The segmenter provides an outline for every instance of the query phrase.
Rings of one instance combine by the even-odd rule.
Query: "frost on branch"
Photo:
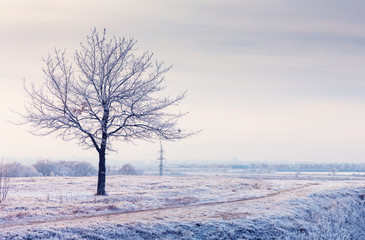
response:
[[[45,65],[43,69],[45,80],[39,87],[32,83],[25,86],[29,99],[26,106],[27,113],[23,115],[25,122],[31,125],[34,134],[43,135],[54,133],[66,140],[76,140],[82,145],[89,147],[94,147],[99,151],[104,143],[110,150],[110,142],[115,139],[130,141],[137,139],[148,140],[152,138],[160,138],[170,140],[176,140],[184,138],[193,133],[182,130],[176,127],[177,120],[186,113],[174,113],[168,112],[168,107],[178,104],[185,96],[184,92],[172,98],[168,97],[161,97],[160,92],[164,89],[165,75],[172,67],[165,67],[163,63],[152,60],[153,54],[146,52],[139,54],[134,48],[136,43],[135,39],[119,38],[115,37],[107,41],[105,30],[101,35],[95,30],[87,38],[87,42],[81,45],[81,49],[74,52],[72,61],[67,59],[65,51],[55,50],[54,56],[49,56],[43,59]]]

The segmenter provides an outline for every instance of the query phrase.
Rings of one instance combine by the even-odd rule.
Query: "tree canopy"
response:
[[[165,74],[172,68],[169,66],[165,67],[163,62],[153,60],[153,54],[147,51],[141,52],[135,48],[136,42],[133,38],[107,38],[105,29],[101,35],[94,29],[87,39],[86,43],[81,43],[81,48],[75,51],[71,60],[66,57],[66,51],[55,50],[54,55],[43,58],[44,64],[43,72],[45,78],[42,84],[25,84],[25,89],[29,98],[26,104],[26,113],[22,115],[25,124],[30,124],[33,134],[40,135],[55,134],[65,140],[75,140],[80,144],[89,148],[95,148],[99,154],[99,175],[105,175],[105,152],[112,149],[112,140],[132,141],[138,139],[146,140],[155,139],[176,140],[183,139],[195,133],[177,127],[177,122],[185,113],[178,112],[172,113],[168,108],[179,103],[185,97],[186,92],[181,93],[174,97],[167,97],[160,94],[164,90]]]

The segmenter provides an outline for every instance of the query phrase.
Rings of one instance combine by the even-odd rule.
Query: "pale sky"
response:
[[[182,162],[195,159],[230,162],[233,158],[247,162],[261,161],[282,162],[365,162],[365,56],[365,2],[361,0],[259,0],[122,0],[107,0],[101,1],[75,0],[1,0],[0,5],[0,84],[0,111],[2,115],[0,121],[0,155],[7,159],[33,158],[38,159],[50,158],[69,159],[76,157],[93,159],[96,163],[97,155],[95,150],[82,150],[75,142],[65,142],[52,136],[38,137],[29,134],[26,127],[13,125],[8,121],[16,121],[17,117],[11,110],[22,112],[25,99],[23,80],[38,82],[43,81],[41,58],[57,48],[66,49],[71,54],[95,27],[100,30],[107,28],[108,36],[133,36],[138,42],[138,49],[152,51],[156,58],[174,66],[167,76],[167,94],[188,90],[188,95],[179,108],[191,113],[180,122],[182,127],[204,130],[197,136],[178,142],[164,143],[167,159],[172,162]],[[108,154],[109,158],[124,161],[155,161],[160,144],[139,142],[134,145],[119,142],[114,144],[119,152]]]

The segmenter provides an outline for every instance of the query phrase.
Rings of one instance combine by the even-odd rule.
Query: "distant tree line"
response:
[[[106,172],[107,170],[108,175],[143,175],[144,173],[143,169],[137,168],[132,165],[133,164],[128,163],[126,164],[125,164],[120,168],[119,169],[115,167],[107,166],[106,168]]]
[[[365,172],[365,164],[347,163],[340,163],[306,164],[268,164],[262,163],[264,164],[245,164],[239,165],[241,164],[232,165],[232,169],[249,169],[268,170],[280,172]]]
[[[89,176],[96,175],[96,169],[91,164],[87,162],[73,161],[60,161],[54,162],[46,160],[42,160],[40,161],[39,161],[33,165],[36,170],[44,176],[72,176],[76,177],[81,176]]]
[[[30,166],[23,165],[19,162],[15,162],[4,164],[1,172],[2,176],[9,177],[29,177],[52,176],[70,176],[74,177],[89,176],[96,176],[97,172],[96,168],[88,162],[80,161],[59,161],[39,160],[34,164]],[[108,174],[115,175],[142,175],[144,170],[135,168],[132,164],[128,163],[119,168],[114,168],[108,167],[107,170]]]

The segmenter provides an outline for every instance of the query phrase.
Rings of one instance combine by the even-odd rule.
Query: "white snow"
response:
[[[145,176],[108,176],[107,181],[107,196],[95,196],[97,177],[55,177],[33,178],[12,178],[8,198],[0,207],[0,239],[15,238],[22,239],[28,237],[63,239],[89,239],[83,232],[94,233],[97,239],[120,238],[114,231],[125,234],[123,238],[136,239],[151,236],[166,238],[179,239],[185,236],[198,239],[203,236],[201,231],[219,232],[230,240],[230,236],[247,236],[236,229],[252,229],[252,236],[260,236],[265,240],[265,232],[271,236],[277,236],[272,232],[260,228],[266,224],[270,225],[270,229],[277,233],[281,231],[287,236],[294,234],[293,227],[283,229],[295,223],[304,225],[300,231],[309,240],[313,229],[308,229],[304,226],[318,225],[317,221],[335,221],[339,219],[338,213],[353,214],[352,218],[358,217],[365,221],[365,207],[357,209],[359,201],[364,203],[360,196],[365,193],[365,181],[321,181],[299,180],[268,180],[246,179],[235,177],[205,177],[193,176],[189,177]],[[207,234],[204,239],[215,239]],[[102,231],[95,231],[96,224]],[[349,222],[345,215],[341,217],[345,221]],[[336,219],[329,220],[332,216],[336,214]],[[317,219],[306,219],[309,215]],[[325,209],[327,214],[321,214]],[[326,225],[326,230],[332,227]],[[165,232],[169,229],[170,235]],[[352,210],[349,206],[355,206]]]

